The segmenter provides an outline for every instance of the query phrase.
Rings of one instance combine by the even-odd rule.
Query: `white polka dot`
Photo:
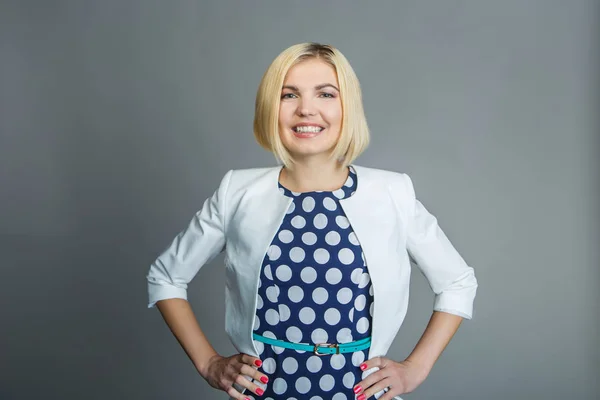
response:
[[[332,400],[348,400],[348,398],[344,393],[338,392],[340,393],[336,393],[332,398]]]
[[[369,288],[369,295],[373,296],[374,294],[374,290],[372,284]]]
[[[311,337],[312,341],[316,344],[319,343],[327,343],[328,341],[328,335],[327,333],[324,329],[318,328],[312,332]]]
[[[337,216],[336,218],[336,222],[339,227],[343,229],[344,229],[348,228],[350,224],[349,223],[348,219],[344,216]]]
[[[316,243],[317,239],[317,235],[311,232],[305,232],[302,236],[302,240],[304,244],[309,245],[313,245]]]
[[[288,214],[292,214],[295,210],[295,203],[292,201],[290,204],[286,213]]]
[[[373,316],[374,306],[374,302],[372,302],[369,309],[369,313],[372,318]]]
[[[283,347],[275,346],[272,345],[271,348],[273,352],[277,354],[281,354],[285,349]]]
[[[363,261],[363,266],[366,266],[366,262],[364,252],[361,252],[361,257]]]
[[[340,262],[346,265],[350,265],[354,260],[354,255],[353,251],[347,248],[344,248],[339,251],[338,256]]]
[[[271,267],[270,265],[266,265],[263,270],[265,277],[270,280],[273,280],[272,271],[271,272]]]
[[[340,270],[336,268],[332,268],[327,271],[326,276],[326,281],[330,284],[334,285],[340,282],[342,278],[342,274]]]
[[[349,242],[354,245],[358,246],[359,244],[358,238],[357,237],[355,233],[356,232],[351,232],[348,237]]]
[[[337,299],[339,303],[343,304],[347,304],[351,301],[353,294],[351,289],[347,288],[341,288],[337,293]]]
[[[324,249],[320,248],[316,250],[315,251],[313,255],[315,261],[320,264],[326,264],[329,260],[330,256],[328,251]]]
[[[320,396],[314,396],[309,399],[311,400],[325,400]]]
[[[292,357],[288,357],[283,361],[282,365],[282,369],[288,374],[294,374],[298,369],[298,363],[296,359]]]
[[[259,355],[263,355],[262,354],[264,351],[264,343],[258,341],[254,341],[256,349]]]
[[[299,229],[303,228],[306,224],[306,223],[305,219],[301,216],[297,215],[298,216],[293,217],[291,221],[292,226],[298,229]]]
[[[309,284],[313,283],[316,279],[317,277],[317,273],[315,269],[311,267],[307,267],[303,268],[300,274],[300,276],[303,282]]]
[[[367,332],[369,328],[369,320],[365,317],[361,317],[357,323],[357,331],[362,334]]]
[[[349,175],[346,182],[345,182],[344,186],[349,187],[353,187],[351,186],[355,183],[354,182],[353,178]]]
[[[355,376],[353,372],[349,372],[345,374],[342,381],[344,386],[349,389],[352,389],[355,383]]]
[[[319,287],[314,290],[312,294],[312,298],[314,302],[320,305],[324,304],[327,300],[328,298],[328,294],[327,290],[321,287]]]
[[[349,320],[352,322],[354,322],[354,308],[352,308],[349,312]]]
[[[352,353],[352,364],[357,367],[359,367],[362,362],[364,361],[365,357],[363,351],[360,351]]]
[[[325,312],[324,316],[325,322],[330,325],[335,325],[339,322],[341,318],[340,313],[337,309],[334,308],[330,308]]]
[[[288,293],[289,300],[296,303],[300,302],[303,298],[304,297],[304,293],[302,289],[298,286],[293,286],[289,288]]]
[[[266,289],[266,293],[268,300],[274,303],[276,303],[278,299],[279,291],[277,287],[275,286],[271,286]]]
[[[259,295],[258,294],[257,301],[257,309],[261,310],[264,305],[264,303],[262,297]]]
[[[305,257],[305,253],[303,249],[300,247],[295,247],[290,250],[290,251],[289,255],[291,260],[296,263],[299,263],[303,261]]]
[[[253,330],[255,331],[259,329],[260,325],[260,320],[256,314],[254,318]]]
[[[292,276],[292,271],[290,267],[286,265],[280,265],[276,270],[276,275],[278,279],[284,282],[286,282],[290,280]]]
[[[295,383],[295,387],[298,392],[302,394],[306,394],[310,389],[311,387],[311,383],[309,379],[305,377],[301,377],[297,379]]]
[[[326,209],[330,211],[333,211],[337,209],[337,205],[334,199],[330,198],[331,197],[327,197],[323,200],[323,204]]]
[[[307,359],[306,366],[306,367],[310,372],[315,373],[320,371],[322,367],[322,361],[321,357],[314,355]]]
[[[269,331],[264,331],[262,334],[262,336],[273,339],[277,339],[276,338],[273,332]]]
[[[333,190],[333,195],[340,199],[344,198],[345,194],[343,190],[344,189],[338,189],[334,191]]]
[[[289,318],[291,314],[289,307],[283,304],[279,304],[281,305],[278,305],[279,315],[280,321],[283,322],[287,321]]]
[[[327,226],[328,220],[325,214],[321,213],[319,213],[314,217],[313,222],[314,227],[318,229],[323,229]]]
[[[302,207],[305,212],[312,212],[315,207],[315,201],[312,197],[308,196],[306,197],[305,197],[302,203]]]
[[[330,357],[330,364],[332,368],[338,370],[344,367],[346,359],[345,360],[344,354],[335,354]]]
[[[355,307],[357,311],[361,311],[365,308],[366,304],[366,298],[364,294],[361,294],[355,299],[354,306]]]
[[[259,277],[258,288],[261,288],[262,286],[262,281]]]
[[[302,334],[301,330],[297,327],[295,326],[290,326],[286,331],[286,336],[287,340],[291,342],[298,343],[302,341]]]
[[[276,378],[273,382],[272,386],[274,393],[281,395],[282,394],[287,390],[287,385],[286,381],[282,378]]]
[[[368,273],[363,273],[360,278],[360,280],[358,284],[359,288],[361,288],[361,289],[367,286],[367,285],[370,281],[370,277]]]
[[[351,274],[351,281],[356,284],[358,285],[360,281],[360,278],[363,272],[363,269],[361,268],[357,268],[353,270]]]
[[[276,363],[274,359],[272,358],[268,358],[264,360],[263,361],[262,368],[264,372],[268,374],[272,374],[275,372],[276,368]]]
[[[268,324],[273,326],[279,323],[279,316],[276,310],[270,309],[266,311],[265,315],[265,319]]]
[[[281,249],[276,245],[271,245],[269,249],[268,254],[270,260],[273,261],[277,260],[281,255]]]
[[[305,307],[300,310],[299,314],[299,318],[301,322],[308,325],[314,322],[316,316],[314,310],[309,307]]]
[[[302,193],[301,192],[297,192],[291,191],[292,195],[297,197],[298,196]]]
[[[327,375],[323,375],[319,381],[319,385],[322,390],[325,391],[330,391],[334,386],[335,382],[333,376],[329,374],[325,374]]]
[[[283,194],[285,193],[285,190],[281,187],[279,187],[279,192]]]
[[[336,246],[340,243],[341,237],[338,232],[334,231],[331,231],[326,234],[325,239],[326,243],[332,246]]]
[[[294,236],[292,232],[288,230],[283,230],[279,232],[278,237],[281,242],[287,244],[293,241]]]
[[[352,332],[349,328],[343,328],[338,331],[338,332],[336,336],[337,342],[340,343],[348,343],[353,341]]]

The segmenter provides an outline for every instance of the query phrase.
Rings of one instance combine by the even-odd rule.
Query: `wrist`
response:
[[[405,363],[409,365],[410,367],[415,369],[423,380],[428,376],[433,366],[432,364],[420,359],[408,357],[405,361]]]
[[[202,377],[206,379],[210,366],[215,359],[221,357],[218,353],[214,353],[209,355],[198,362],[194,363],[196,368],[198,372]]]

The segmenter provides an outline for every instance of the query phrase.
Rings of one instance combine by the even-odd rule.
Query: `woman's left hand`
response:
[[[419,386],[425,379],[429,372],[427,369],[409,360],[397,362],[384,357],[376,357],[367,361],[360,365],[361,370],[365,371],[378,366],[379,371],[374,372],[358,383],[354,387],[354,392],[358,395],[357,400],[364,400],[369,399],[375,394],[385,389],[389,390],[378,399],[381,400],[392,400],[394,396],[411,392]]]

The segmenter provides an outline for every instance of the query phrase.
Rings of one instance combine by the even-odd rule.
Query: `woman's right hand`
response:
[[[233,387],[233,383],[248,389],[253,393],[261,397],[265,390],[246,378],[248,377],[266,384],[268,381],[268,377],[256,369],[263,364],[260,359],[244,354],[238,354],[228,357],[224,357],[217,354],[210,358],[204,371],[201,371],[201,375],[212,387],[226,392],[231,398],[241,400],[248,400],[247,396],[241,393]]]

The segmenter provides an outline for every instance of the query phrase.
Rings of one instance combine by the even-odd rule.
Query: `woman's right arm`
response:
[[[257,394],[262,395],[262,389],[243,376],[248,376],[266,384],[266,376],[256,370],[254,366],[260,366],[260,360],[245,354],[238,354],[228,357],[220,356],[210,344],[201,329],[187,299],[187,288],[189,283],[203,266],[224,250],[226,243],[225,200],[232,173],[230,170],[223,178],[219,187],[210,198],[205,201],[201,210],[196,213],[186,228],[178,234],[172,242],[152,264],[147,276],[149,301],[148,308],[157,307],[172,332],[202,377],[212,386],[228,393],[232,398],[243,400],[247,398],[233,387],[233,382]]]

